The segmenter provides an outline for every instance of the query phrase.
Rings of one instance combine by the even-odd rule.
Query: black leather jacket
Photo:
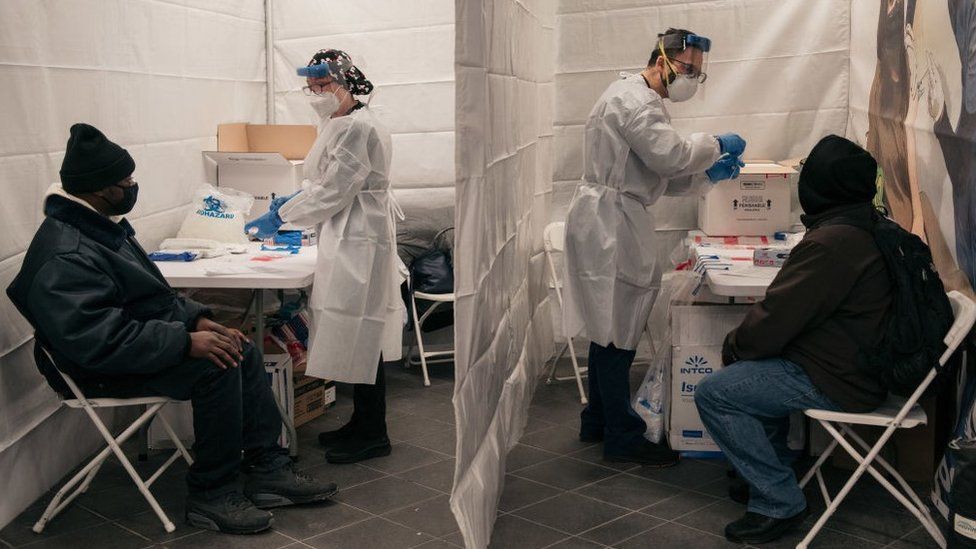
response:
[[[7,290],[9,298],[35,329],[37,342],[51,352],[60,368],[82,386],[101,385],[114,379],[149,375],[177,365],[186,359],[190,346],[190,333],[201,315],[210,314],[203,305],[181,297],[172,289],[135,239],[132,227],[126,220],[116,223],[94,211],[60,196],[51,195],[45,201],[45,220],[37,231],[24,259],[21,270]],[[41,353],[35,352],[39,368],[56,391],[66,394],[66,386]]]

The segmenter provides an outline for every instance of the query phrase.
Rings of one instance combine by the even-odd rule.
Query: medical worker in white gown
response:
[[[320,119],[317,138],[305,160],[303,189],[294,195],[275,200],[269,213],[247,225],[258,236],[273,234],[282,222],[304,227],[319,227],[318,261],[309,305],[312,319],[306,375],[354,384],[354,412],[349,422],[338,430],[321,433],[318,440],[327,448],[326,457],[330,463],[351,463],[390,454],[391,446],[387,435],[384,370],[381,362],[400,360],[405,311],[399,288],[407,273],[396,253],[395,225],[399,210],[390,188],[389,174],[392,149],[390,135],[366,105],[354,97],[371,94],[373,86],[346,54],[338,50],[321,50],[298,73],[307,78],[306,94]]]
[[[644,439],[645,424],[630,407],[629,369],[659,288],[663,265],[658,264],[659,249],[651,207],[662,195],[675,196],[704,192],[711,182],[737,177],[746,141],[737,135],[695,133],[685,137],[672,128],[664,100],[683,101],[691,98],[706,77],[703,66],[711,41],[686,30],[670,29],[659,36],[646,69],[612,83],[594,106],[585,125],[584,176],[571,205],[566,222],[564,330],[569,335],[585,334],[591,341],[589,352],[589,403],[581,415],[580,439],[586,442],[603,442],[604,455],[607,460],[639,463],[652,466],[669,466],[677,462],[677,455],[666,446],[653,444]]]

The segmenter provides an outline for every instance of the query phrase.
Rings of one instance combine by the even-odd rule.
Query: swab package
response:
[[[254,199],[250,194],[227,188],[219,188],[209,185],[203,185],[195,193],[191,207],[176,237],[183,239],[206,239],[229,244],[246,244],[248,239],[244,232],[245,218],[253,205]]]

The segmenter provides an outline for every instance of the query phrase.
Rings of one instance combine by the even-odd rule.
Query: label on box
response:
[[[755,266],[770,267],[781,267],[789,257],[791,249],[778,247],[771,247],[767,248],[757,248],[753,253],[753,263]]]

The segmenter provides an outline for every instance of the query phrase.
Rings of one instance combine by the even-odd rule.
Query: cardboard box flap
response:
[[[750,162],[745,165],[741,170],[741,175],[759,175],[764,174],[791,175],[798,172],[787,166],[771,162],[756,163]]]
[[[305,158],[316,138],[316,127],[311,125],[263,125],[243,123],[218,124],[217,138],[218,142],[218,151],[225,152],[239,152],[278,153],[290,160],[301,160]]]
[[[277,152],[226,152],[204,151],[204,156],[214,162],[220,167],[233,166],[278,167],[290,167],[294,164]]]

